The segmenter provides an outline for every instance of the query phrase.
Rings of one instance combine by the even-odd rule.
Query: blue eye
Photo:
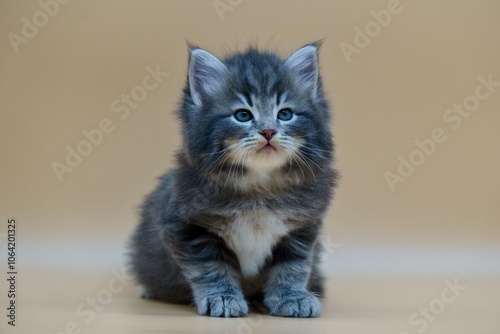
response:
[[[253,117],[252,113],[249,110],[245,109],[238,109],[234,114],[235,119],[239,121],[240,122],[247,122],[254,118]]]
[[[292,119],[293,115],[293,113],[291,109],[289,108],[286,108],[279,110],[278,115],[277,114],[278,119],[284,121],[288,121]]]

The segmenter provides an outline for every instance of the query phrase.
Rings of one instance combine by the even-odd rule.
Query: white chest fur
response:
[[[256,211],[243,214],[237,215],[236,219],[230,224],[230,228],[223,236],[229,247],[234,251],[238,258],[242,273],[246,277],[256,276],[267,257],[271,255],[272,247],[278,242],[280,238],[288,233],[289,229],[284,222],[284,218],[270,211]]]

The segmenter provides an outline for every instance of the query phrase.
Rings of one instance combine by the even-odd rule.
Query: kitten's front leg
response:
[[[181,231],[177,230],[174,238],[167,238],[167,245],[170,249],[174,257],[181,267],[184,275],[190,283],[193,293],[195,305],[199,314],[214,317],[239,317],[248,315],[248,306],[240,286],[234,267],[234,260],[224,247],[218,237],[210,234],[197,227],[189,227]]]
[[[312,293],[306,290],[311,271],[312,254],[315,237],[310,231],[302,231],[305,233],[297,233],[282,240],[275,250],[273,256],[273,262],[268,273],[268,279],[264,288],[264,303],[268,309],[270,315],[288,317],[318,317],[322,309],[320,300]]]
[[[200,315],[205,315],[215,317],[239,317],[248,315],[248,305],[240,288],[234,276],[234,272],[233,268],[215,261],[208,261],[204,264],[199,264],[186,270],[186,275],[190,281],[194,297],[197,310]]]

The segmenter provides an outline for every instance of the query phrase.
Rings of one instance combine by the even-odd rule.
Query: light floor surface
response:
[[[8,326],[6,317],[2,316],[1,333],[44,334],[77,333],[225,333],[247,334],[254,333],[303,333],[307,334],[324,333],[415,334],[419,333],[464,334],[500,334],[500,277],[479,277],[463,274],[444,274],[393,276],[347,275],[330,277],[327,282],[327,291],[322,317],[314,319],[297,319],[273,317],[253,312],[248,317],[228,319],[203,317],[196,314],[194,308],[145,300],[138,298],[138,289],[128,276],[120,273],[119,269],[104,270],[99,272],[72,270],[61,271],[45,269],[31,270],[24,269],[17,274],[16,327]],[[2,309],[5,314],[5,283],[2,282]]]

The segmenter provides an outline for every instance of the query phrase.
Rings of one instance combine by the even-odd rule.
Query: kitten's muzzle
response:
[[[259,134],[263,136],[266,139],[267,143],[262,142],[262,146],[258,149],[259,152],[263,152],[269,154],[277,150],[276,146],[271,142],[271,141],[273,137],[277,132],[276,130],[272,129],[266,129],[259,131]]]
[[[269,143],[272,138],[277,132],[276,130],[272,129],[266,129],[259,132],[268,142]]]

